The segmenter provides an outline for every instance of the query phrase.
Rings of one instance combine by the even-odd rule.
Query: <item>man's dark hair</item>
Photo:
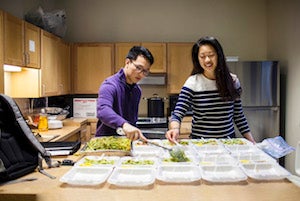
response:
[[[143,56],[150,64],[151,66],[154,62],[154,59],[150,51],[146,48],[142,46],[133,46],[128,53],[129,54],[125,57],[131,60],[136,60],[138,56]]]

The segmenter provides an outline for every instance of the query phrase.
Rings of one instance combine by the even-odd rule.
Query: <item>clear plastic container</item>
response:
[[[111,173],[113,169],[113,167],[104,167],[100,168],[90,167],[73,167],[65,174],[60,178],[60,182],[66,183],[72,185],[78,185],[82,186],[87,185],[87,186],[94,185],[98,185],[105,182]]]
[[[237,182],[247,180],[247,176],[245,174],[238,166],[224,165],[214,165],[212,166],[202,166],[201,169],[201,174],[203,179],[210,182],[216,182],[220,183],[227,182]]]
[[[39,116],[38,130],[41,131],[48,131],[48,116],[45,111],[45,109],[41,109],[41,112]]]
[[[152,168],[115,168],[113,172],[108,179],[108,183],[118,186],[129,187],[140,187],[150,185],[154,183],[155,179],[156,169]]]
[[[166,182],[177,183],[184,183],[193,182],[201,179],[201,174],[200,170],[198,166],[182,165],[165,165],[159,167],[158,170],[156,178],[159,180]]]
[[[243,164],[242,167],[243,171],[251,178],[257,180],[280,180],[285,178],[291,174],[285,169],[278,164],[276,163],[272,163],[271,161],[271,163]]]

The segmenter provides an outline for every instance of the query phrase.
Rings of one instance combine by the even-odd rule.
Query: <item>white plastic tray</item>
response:
[[[258,180],[278,180],[283,179],[290,175],[290,173],[285,169],[278,164],[276,163],[262,163],[258,164],[246,164],[242,165],[242,168],[244,171],[250,178]]]
[[[201,174],[200,170],[198,166],[194,166],[174,165],[167,165],[165,166],[160,166],[158,169],[157,176],[155,177],[159,180],[166,182],[182,183],[193,182],[201,179]]]
[[[108,179],[108,183],[118,186],[127,187],[138,187],[145,186],[153,184],[155,180],[156,170],[157,169],[151,168],[116,168]]]
[[[156,157],[132,157],[129,156],[125,157],[121,157],[118,163],[117,167],[126,168],[156,168],[158,165],[158,158]],[[144,164],[146,165],[140,164],[124,164],[124,163],[129,160],[130,160],[134,162],[141,163],[147,161],[151,161],[154,163],[152,164]]]
[[[190,143],[193,148],[196,152],[196,153],[200,154],[213,153],[211,154],[220,153],[227,153],[228,151],[224,148],[223,144],[222,144],[216,139],[194,139],[190,140]]]
[[[207,181],[214,182],[222,182],[220,183],[227,182],[236,182],[243,181],[247,179],[247,177],[244,173],[238,166],[222,165],[218,165],[214,166],[201,166],[201,174],[203,179]]]
[[[166,153],[162,156],[161,157],[161,165],[197,165],[199,162],[198,157],[193,154],[192,152],[186,151],[185,150],[185,154],[187,158],[189,158],[190,161],[184,162],[176,162],[170,161],[171,157],[169,153],[170,152],[164,152]]]
[[[199,165],[202,166],[209,166],[224,165],[228,165],[237,166],[238,163],[239,162],[230,155],[228,154],[223,153],[225,154],[204,154],[199,157]]]
[[[253,145],[253,143],[248,140],[244,138],[233,138],[229,139],[219,139],[219,142],[225,145],[225,146],[240,145]],[[242,143],[239,143],[240,142]]]
[[[77,167],[102,167],[115,166],[117,165],[120,158],[121,157],[115,156],[85,156],[77,162],[76,162],[74,166]],[[110,164],[100,164],[99,162],[103,161],[101,160],[106,160],[110,162],[112,163]],[[87,164],[86,160],[93,160],[91,161],[96,163],[93,163]]]
[[[132,151],[132,155],[134,156],[149,157],[157,157],[161,156],[164,152],[165,151],[161,148],[153,146],[146,146],[142,145],[140,146],[134,146]]]
[[[61,182],[66,183],[73,185],[98,185],[106,181],[108,177],[111,173],[113,169],[112,167],[95,168],[94,166],[93,168],[87,167],[72,167],[67,173],[63,175],[60,179]]]
[[[265,163],[276,162],[276,160],[268,155],[262,151],[258,151],[256,152],[250,152],[242,153],[244,152],[238,153],[233,153],[232,155],[240,164],[244,164],[261,163]]]

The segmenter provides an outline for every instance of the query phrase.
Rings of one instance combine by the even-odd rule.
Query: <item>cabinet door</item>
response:
[[[166,47],[166,43],[142,43],[142,46],[146,47],[152,54],[154,58],[154,62],[150,70],[151,73],[166,73],[167,67],[166,62],[167,52]]]
[[[12,65],[23,66],[24,66],[23,58],[24,56],[24,33],[23,29],[24,27],[23,25],[24,21],[16,17],[5,12],[4,13],[4,63]]]
[[[71,76],[70,53],[70,45],[61,40],[58,43],[59,56],[57,57],[58,59],[58,69],[59,89],[59,93],[60,95],[67,94],[71,93]]]
[[[168,92],[171,93],[179,93],[184,83],[191,73],[193,66],[191,55],[191,51],[192,49],[193,43],[168,43],[167,47],[168,55]]]
[[[59,39],[52,34],[42,30],[41,35],[41,54],[42,58],[41,63],[41,96],[51,96],[59,94],[59,90],[58,69],[58,58],[57,60],[58,52],[58,41]]]
[[[138,46],[142,44],[137,42],[136,43],[132,42],[133,43],[127,43],[123,42],[121,43],[116,43],[115,46],[115,65],[114,72],[117,72],[121,69],[119,68],[123,68],[125,64],[125,60],[127,55],[129,51],[133,46]]]
[[[24,22],[25,30],[25,65],[28,67],[36,68],[40,68],[40,28],[36,26],[26,22]]]
[[[74,47],[74,91],[75,93],[84,94],[97,94],[101,83],[109,76],[113,74],[113,43],[95,43],[93,44],[75,44]]]
[[[3,64],[3,47],[4,49],[3,44],[3,42],[1,42],[0,45],[0,93],[4,93],[4,77],[3,66],[2,68]],[[0,10],[0,41],[3,41],[3,12],[4,11]]]

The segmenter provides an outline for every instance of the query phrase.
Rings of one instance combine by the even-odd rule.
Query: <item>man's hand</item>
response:
[[[127,138],[128,138],[133,141],[136,140],[141,139],[143,141],[147,141],[147,138],[142,134],[141,130],[132,125],[128,123],[124,123],[122,127],[123,129],[123,131]]]

